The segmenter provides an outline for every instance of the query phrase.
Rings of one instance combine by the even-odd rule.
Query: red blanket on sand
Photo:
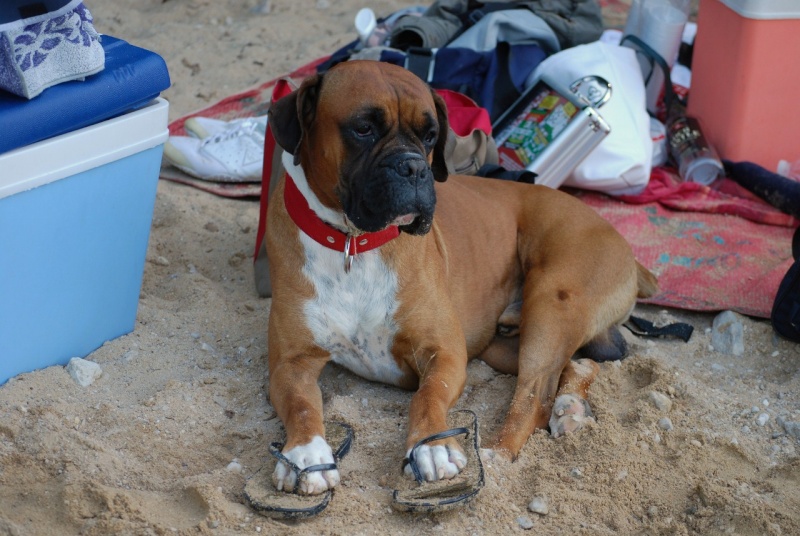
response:
[[[655,168],[645,191],[641,195],[616,198],[594,192],[570,190],[615,226],[631,244],[638,260],[658,275],[661,292],[647,303],[699,311],[734,310],[748,315],[768,318],[779,283],[791,265],[791,237],[798,220],[780,212],[727,179],[718,180],[712,187],[680,182],[671,169]],[[208,107],[176,120],[169,125],[170,135],[185,135],[182,124],[190,117],[198,115],[228,120],[239,117],[262,115],[267,112],[273,87],[277,80],[272,80],[246,91],[226,98]],[[216,194],[234,197],[258,197],[261,190],[261,184],[216,184],[194,179],[165,164],[161,173],[162,178],[189,184]],[[317,65],[327,58],[322,58],[293,72],[288,76],[298,81],[315,71]]]
[[[648,302],[678,308],[701,311],[734,310],[748,315],[768,318],[779,283],[791,265],[791,237],[798,220],[778,211],[727,179],[719,179],[712,187],[680,182],[672,170],[656,168],[643,194],[615,199],[604,195],[586,192],[573,192],[614,225],[630,242],[639,261],[658,275],[661,292]]]

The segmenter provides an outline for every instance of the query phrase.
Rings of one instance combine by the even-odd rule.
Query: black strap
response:
[[[435,59],[435,55],[433,50],[429,48],[419,47],[410,47],[406,52],[406,58],[404,67],[416,75],[426,83],[431,83],[433,74],[433,66]]]
[[[346,433],[346,437],[333,453],[334,463],[319,464],[306,467],[302,469],[281,453],[285,444],[278,442],[272,442],[269,447],[269,452],[279,460],[291,468],[297,475],[292,493],[297,493],[301,480],[301,476],[313,472],[336,470],[338,467],[336,462],[340,461],[349,451],[351,447],[353,438],[353,430],[351,426],[345,423],[337,422],[332,422],[344,429]]]
[[[464,434],[467,439],[469,436],[469,429],[465,427],[458,427],[434,434],[422,439],[415,444],[409,453],[408,457],[403,460],[402,468],[405,469],[406,465],[410,465],[416,481],[420,484],[424,479],[417,465],[415,453],[417,448],[431,442],[459,435]]]
[[[665,108],[669,111],[672,106],[676,104],[684,104],[679,101],[677,96],[674,92],[671,80],[670,68],[664,58],[646,43],[638,37],[634,35],[625,35],[621,40],[620,45],[624,45],[626,41],[631,42],[636,47],[646,56],[662,69],[664,76],[664,94]],[[649,79],[644,81],[646,86]]]
[[[688,343],[694,329],[689,323],[676,322],[662,327],[657,327],[652,323],[640,317],[630,316],[628,321],[625,325],[631,332],[639,336],[648,337],[676,337]]]
[[[495,52],[498,63],[498,72],[494,84],[494,97],[491,105],[490,118],[493,121],[499,117],[509,108],[514,104],[521,94],[514,84],[511,75],[511,69],[510,65],[511,57],[511,47],[509,43],[505,42],[497,42]]]

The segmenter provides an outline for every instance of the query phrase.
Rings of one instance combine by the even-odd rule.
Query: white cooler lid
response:
[[[168,101],[160,97],[142,108],[102,122],[10,151],[0,155],[0,199],[77,174],[163,144],[168,138]]]
[[[719,0],[724,4],[745,18],[764,20],[779,19],[800,19],[800,0]]]

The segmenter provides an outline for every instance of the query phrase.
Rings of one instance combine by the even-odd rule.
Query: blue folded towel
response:
[[[86,76],[99,72],[104,68],[105,56],[99,37],[92,23],[93,19],[89,11],[80,0],[53,0],[33,3],[29,0],[12,0],[11,5],[5,4],[2,14],[0,28],[0,88],[30,100],[52,85],[71,80],[83,80]],[[47,12],[25,17],[32,6],[43,7]],[[11,9],[15,7],[21,18],[8,21]]]

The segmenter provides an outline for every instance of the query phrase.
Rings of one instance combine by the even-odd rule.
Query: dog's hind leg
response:
[[[551,435],[556,438],[562,435],[574,432],[583,427],[586,422],[594,419],[591,409],[587,401],[589,387],[599,372],[599,365],[590,359],[580,359],[578,360],[571,360],[562,373],[557,397],[553,406],[549,423]]]
[[[542,277],[539,273],[538,284],[534,284],[535,279],[529,278],[522,309],[519,340],[518,377],[516,388],[506,417],[492,448],[514,459],[535,429],[547,427],[553,406],[557,396],[563,372],[570,366],[570,358],[586,340],[587,327],[575,319],[585,318],[582,305],[566,288],[551,280],[548,284],[542,284]]]

